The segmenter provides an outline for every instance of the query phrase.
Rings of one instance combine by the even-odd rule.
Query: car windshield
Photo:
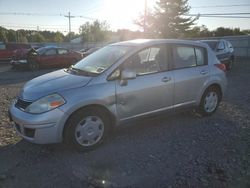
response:
[[[111,45],[112,46],[107,46],[98,50],[94,53],[81,60],[81,61],[76,64],[72,66],[72,69],[77,70],[77,69],[82,71],[97,74],[99,74],[103,72],[111,66],[116,62],[122,57],[128,53],[134,47],[129,46]]]
[[[215,50],[218,42],[216,41],[202,41],[207,44],[208,44],[211,49],[214,50]]]

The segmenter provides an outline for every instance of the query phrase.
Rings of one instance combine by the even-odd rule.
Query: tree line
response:
[[[230,28],[220,27],[210,31],[205,25],[199,26],[195,23],[200,17],[191,17],[187,16],[191,7],[188,4],[188,0],[158,0],[153,10],[148,10],[146,15],[140,15],[136,21],[135,19],[135,23],[141,29],[137,31],[132,31],[125,29],[115,31],[111,31],[108,23],[96,20],[93,22],[87,22],[80,26],[79,30],[79,34],[72,32],[70,34],[64,35],[60,32],[28,30],[17,30],[7,29],[3,27],[0,27],[0,41],[11,42],[24,42],[22,43],[31,42],[69,42],[70,39],[81,37],[81,42],[93,42],[116,41],[120,41],[141,38],[192,38],[213,37],[217,37],[239,35],[245,35],[250,34],[250,30],[240,30],[240,28]]]

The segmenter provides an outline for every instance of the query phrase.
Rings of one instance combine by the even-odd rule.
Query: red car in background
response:
[[[17,43],[6,43],[0,42],[0,61],[7,61],[11,60],[11,59],[14,54],[15,50],[22,49],[27,49],[31,48],[31,45],[27,44]]]
[[[74,64],[83,58],[82,54],[65,48],[51,46],[47,47],[49,46],[45,47],[42,47],[36,50],[35,49],[31,49],[27,54],[27,59],[12,61],[12,66],[15,67],[22,66],[26,66],[31,70],[37,70],[41,68],[48,67],[68,67]]]

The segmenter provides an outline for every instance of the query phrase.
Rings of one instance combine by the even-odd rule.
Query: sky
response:
[[[71,19],[71,30],[77,33],[79,32],[79,26],[88,21],[91,22],[96,19],[107,22],[112,30],[122,29],[126,28],[127,29],[135,30],[140,29],[133,23],[144,10],[144,0],[73,0],[4,0],[0,0],[0,26],[16,30],[21,28],[23,29],[44,30],[59,31],[67,34],[69,30],[68,18],[64,16],[69,12],[75,17]],[[217,7],[208,7],[206,6],[223,5],[233,5],[250,4],[250,0],[202,0],[189,0],[188,2],[191,7],[190,14],[232,13],[250,13],[250,6]],[[218,27],[225,27],[246,29],[250,29],[250,18],[201,18],[196,22],[198,26],[205,25],[211,30],[212,30]],[[156,0],[147,0],[148,9],[153,9]],[[20,13],[24,13],[26,15],[20,15]],[[250,14],[245,16],[250,17]]]

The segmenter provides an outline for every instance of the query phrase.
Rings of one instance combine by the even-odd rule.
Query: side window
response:
[[[58,49],[58,54],[61,55],[68,54],[68,50],[66,49]]]
[[[201,48],[195,47],[195,49],[197,64],[199,66],[208,64],[207,63],[207,57],[206,52],[204,48]]]
[[[133,70],[138,74],[136,75],[143,75],[157,72],[166,71],[168,66],[167,65],[167,50],[166,46],[157,46],[149,48],[148,48],[141,51],[137,53],[127,60],[123,66],[123,68],[125,68]]]
[[[47,56],[56,55],[57,54],[56,49],[50,49],[46,51],[45,54]]]
[[[174,67],[175,69],[186,68],[196,66],[196,64],[195,51],[193,47],[185,46],[178,46],[178,45],[173,47],[173,51]]]

